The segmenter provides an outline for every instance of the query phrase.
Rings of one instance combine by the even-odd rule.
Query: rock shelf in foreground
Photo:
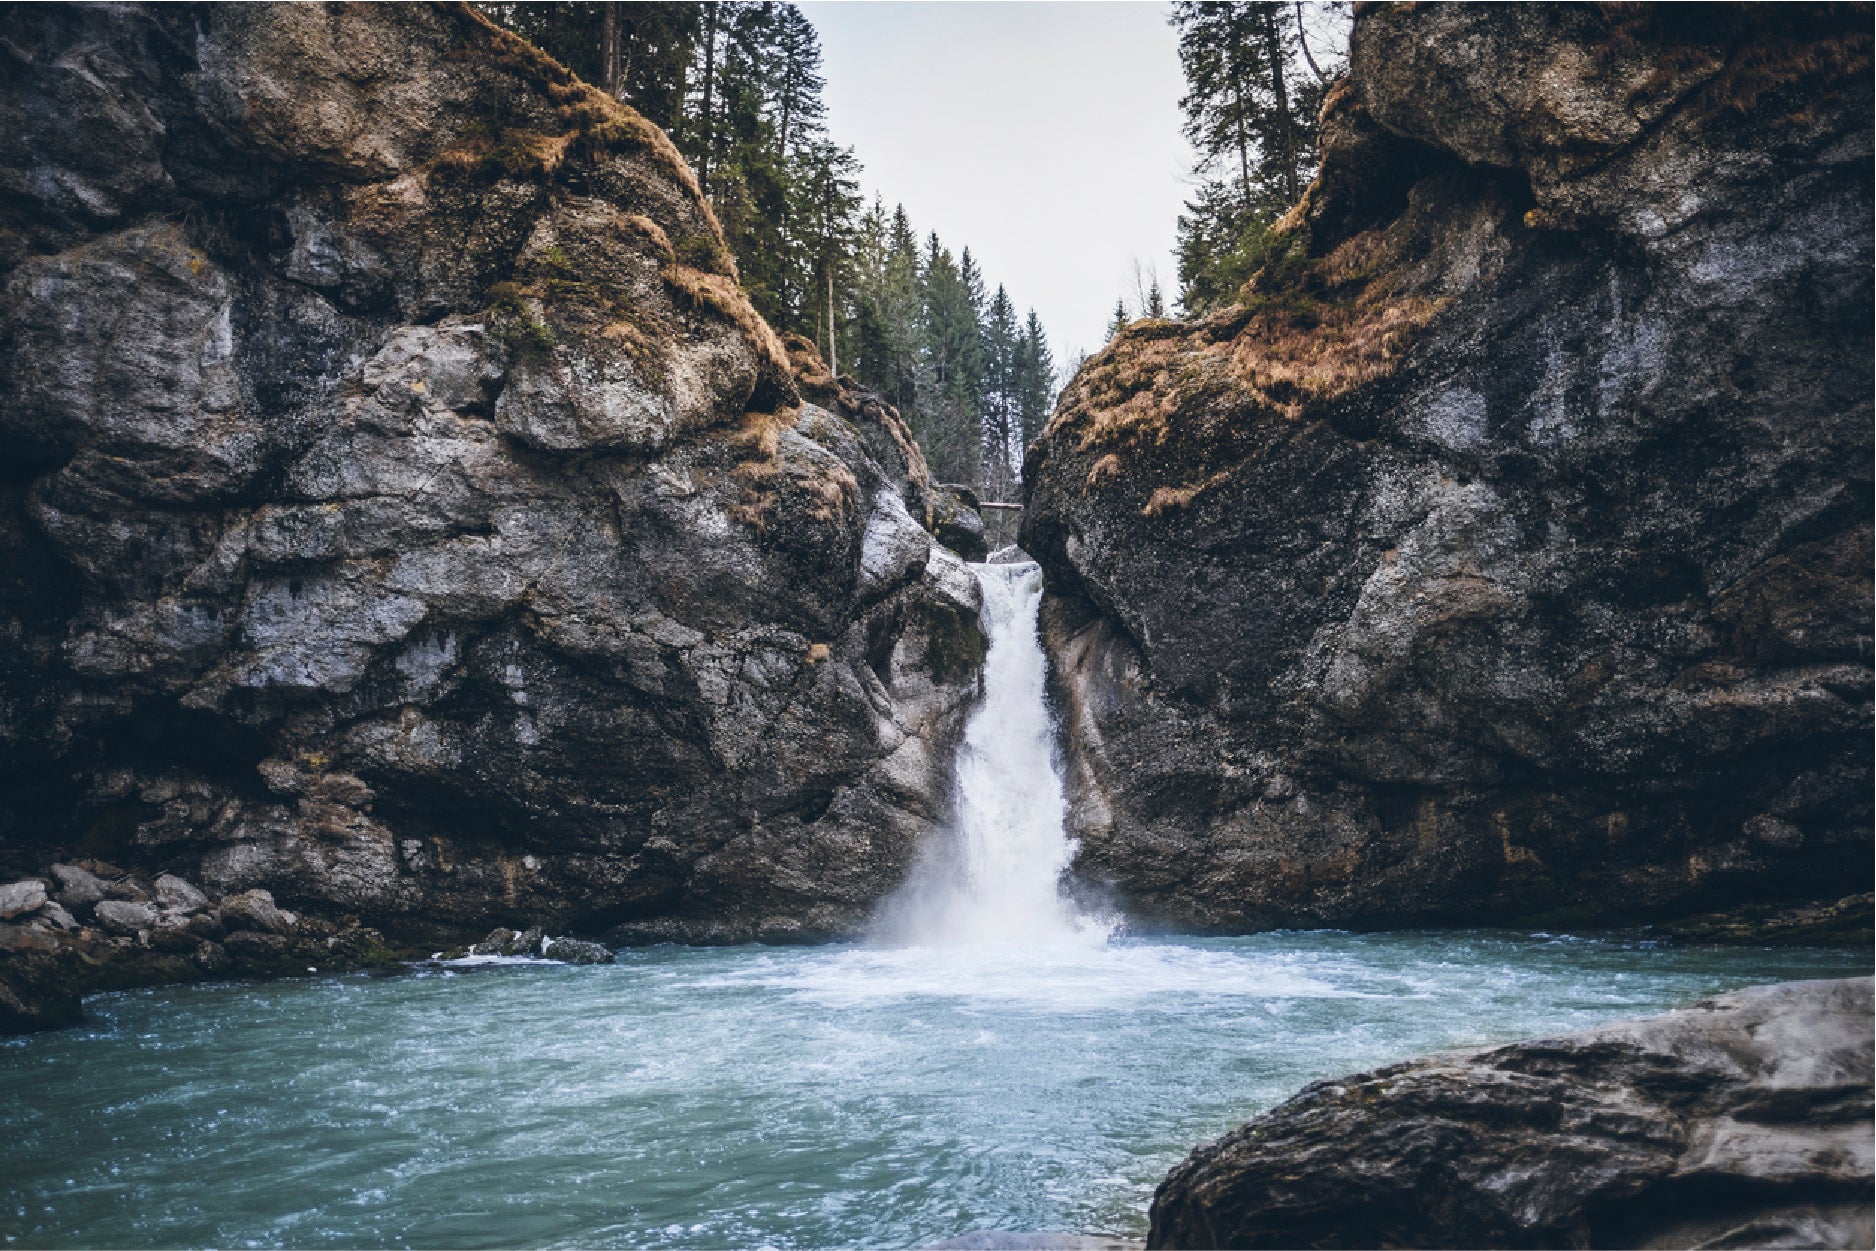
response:
[[[1858,979],[1771,984],[1715,997],[1684,1010],[1559,1037],[1428,1057],[1309,1086],[1289,1101],[1195,1152],[1169,1174],[1153,1200],[1149,1247],[1851,1247],[1872,1245],[1872,980]]]

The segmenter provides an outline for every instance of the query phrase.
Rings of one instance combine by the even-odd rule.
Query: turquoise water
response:
[[[17,1246],[334,1246],[911,1247],[981,1228],[1142,1234],[1152,1187],[1184,1152],[1314,1080],[1436,1049],[1549,1033],[1661,1010],[1744,983],[1869,972],[1863,952],[1655,947],[1639,941],[1464,932],[1373,935],[1286,933],[1237,939],[889,950],[860,947],[632,950],[612,967],[510,965],[116,993],[91,1000],[86,1027],[0,1043],[0,1124],[6,1133],[0,1236]]]

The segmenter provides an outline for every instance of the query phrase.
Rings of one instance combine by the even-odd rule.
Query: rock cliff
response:
[[[1028,459],[1023,545],[1042,562],[1052,591],[1044,620],[1063,706],[1079,867],[1148,919],[1212,929],[1531,918],[1636,920],[1747,902],[1833,900],[1868,883],[1871,824],[1871,83],[1867,10],[1846,7],[1363,5],[1354,28],[1349,76],[1325,103],[1323,169],[1234,306],[1190,322],[1136,321],[1079,372]]]
[[[461,942],[501,923],[638,938],[793,939],[844,933],[899,879],[946,803],[945,766],[982,658],[976,583],[958,558],[933,542],[925,462],[896,413],[826,371],[805,343],[782,344],[750,307],[697,182],[661,131],[463,6],[21,6],[6,11],[0,71],[0,871],[43,878],[52,862],[90,857],[125,873],[171,872],[218,897],[259,889],[300,912],[357,918],[407,942]]]
[[[1149,1247],[1857,1247],[1872,1243],[1872,982],[1857,980],[1784,983],[1725,995],[1665,1016],[1493,1049],[1440,1055],[1312,1085],[1281,1106],[1193,1153],[1161,1184],[1152,1207]]]

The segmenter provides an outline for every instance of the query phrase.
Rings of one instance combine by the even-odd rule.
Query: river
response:
[[[1632,934],[1572,936],[1510,931],[1283,932],[1224,939],[1129,938],[1117,918],[1083,915],[1055,889],[1069,857],[1033,620],[1039,588],[1033,565],[982,568],[990,642],[984,701],[965,732],[955,837],[930,851],[868,941],[819,947],[644,948],[597,968],[524,961],[422,965],[399,974],[174,987],[96,996],[85,1027],[0,1042],[0,1123],[8,1130],[0,1234],[14,1246],[915,1247],[982,1229],[1143,1235],[1151,1189],[1184,1152],[1315,1080],[1432,1050],[1563,1031],[1682,1005],[1709,993],[1762,981],[1868,973],[1866,952],[1669,946]]]

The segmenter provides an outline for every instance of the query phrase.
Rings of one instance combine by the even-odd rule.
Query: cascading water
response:
[[[1046,662],[1037,630],[1042,574],[1034,562],[973,565],[983,596],[982,621],[988,642],[982,703],[970,717],[957,761],[955,788],[956,818],[948,842],[931,850],[901,892],[883,909],[879,937],[911,946],[967,946],[1011,942],[1103,942],[1108,926],[1080,914],[1059,888],[1075,848],[1066,833],[1063,784],[1055,760],[1053,725],[1045,698]]]

